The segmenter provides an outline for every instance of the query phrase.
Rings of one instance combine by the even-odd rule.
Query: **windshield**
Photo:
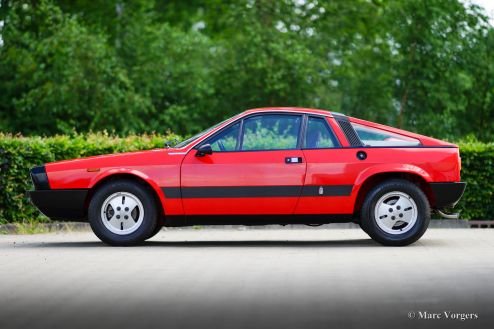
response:
[[[199,138],[204,135],[208,133],[225,122],[231,119],[229,118],[225,120],[193,136],[175,145],[174,148],[181,148],[186,146]]]

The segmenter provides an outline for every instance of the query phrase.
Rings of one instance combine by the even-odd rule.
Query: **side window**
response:
[[[268,114],[251,117],[244,120],[242,150],[268,150],[291,149],[296,149],[298,144],[298,139],[301,122],[301,116],[293,115]]]
[[[237,143],[239,132],[240,123],[235,123],[235,124],[217,134],[207,141],[215,152],[228,151],[235,151],[237,148]]]
[[[317,117],[308,117],[307,128],[304,144],[304,148],[312,149],[325,148],[332,148],[337,147],[338,144],[334,135],[330,129],[325,119]]]
[[[420,141],[414,138],[409,137],[390,132],[376,128],[374,128],[354,123],[352,125],[363,144],[367,146],[420,146]]]

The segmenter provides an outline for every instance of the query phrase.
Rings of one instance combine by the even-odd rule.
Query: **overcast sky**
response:
[[[490,18],[490,24],[494,26],[494,0],[471,0],[472,3],[479,5],[485,8],[487,14]],[[471,2],[469,1],[464,1],[467,2]]]

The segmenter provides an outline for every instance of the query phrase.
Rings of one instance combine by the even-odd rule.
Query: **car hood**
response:
[[[187,152],[171,148],[169,149],[156,149],[143,151],[120,153],[94,156],[76,159],[59,161],[45,164],[47,172],[51,172],[61,170],[69,170],[95,168],[124,167],[163,165],[180,163]]]

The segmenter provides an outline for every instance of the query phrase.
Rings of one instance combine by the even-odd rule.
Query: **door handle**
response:
[[[297,163],[301,163],[303,162],[302,157],[286,157],[285,159],[285,163],[288,164]]]

